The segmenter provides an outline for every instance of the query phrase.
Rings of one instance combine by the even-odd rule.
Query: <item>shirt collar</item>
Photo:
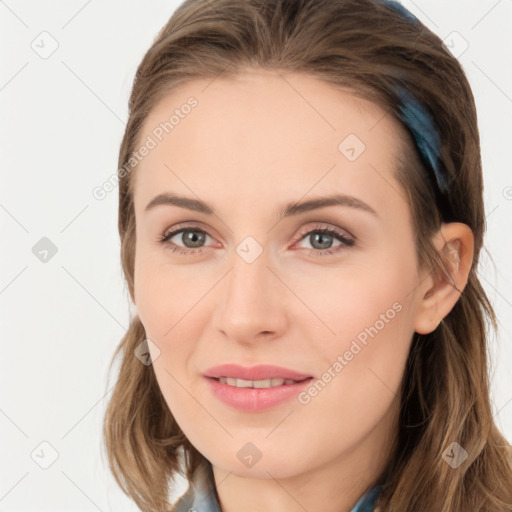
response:
[[[190,512],[191,509],[195,512],[221,512],[215,487],[211,463],[207,462],[207,465],[200,465],[197,469],[187,491],[178,501],[172,510],[175,512]],[[376,499],[380,490],[380,486],[375,486],[365,493],[357,502],[350,512],[373,512]]]

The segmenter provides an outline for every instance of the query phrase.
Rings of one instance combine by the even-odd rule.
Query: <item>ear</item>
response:
[[[441,228],[435,236],[433,241],[443,260],[449,272],[449,276],[439,269],[435,269],[423,279],[420,288],[420,302],[416,313],[415,324],[415,331],[420,334],[427,334],[435,330],[441,321],[454,307],[467,283],[473,260],[474,248],[474,239],[472,231],[466,224],[454,222],[452,223],[442,224]]]

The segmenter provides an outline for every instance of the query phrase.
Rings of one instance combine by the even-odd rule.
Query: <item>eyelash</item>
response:
[[[342,245],[336,247],[323,250],[319,249],[309,249],[309,255],[316,256],[323,256],[336,254],[347,248],[355,245],[355,239],[344,234],[336,229],[328,227],[321,227],[317,225],[312,229],[306,229],[301,231],[300,235],[296,238],[295,242],[300,242],[305,239],[310,235],[315,233],[326,234],[342,242]],[[173,254],[177,252],[181,257],[193,253],[199,256],[207,249],[203,247],[195,248],[185,248],[168,241],[178,234],[187,231],[193,231],[205,234],[210,237],[207,232],[194,226],[185,226],[170,232],[164,232],[157,242],[163,245],[168,245]]]

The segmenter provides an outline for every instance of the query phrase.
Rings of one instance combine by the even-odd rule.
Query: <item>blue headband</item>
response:
[[[400,86],[396,86],[395,91],[396,95],[399,100],[399,109],[398,116],[411,132],[423,162],[432,170],[439,190],[445,195],[448,191],[448,178],[441,159],[440,141],[435,122],[427,108],[423,105],[406,89]]]
[[[387,6],[392,8],[396,12],[404,18],[411,22],[415,24],[419,24],[420,22],[416,16],[415,16],[400,3],[394,0],[384,0],[384,2]]]
[[[442,194],[448,193],[449,177],[441,159],[441,149],[440,140],[436,124],[432,116],[427,107],[420,103],[410,91],[405,86],[395,85],[393,89],[395,96],[399,102],[399,110],[397,114],[400,119],[410,131],[423,162],[433,173],[438,189]],[[383,0],[384,4],[392,9],[408,22],[419,26],[421,22],[401,4],[393,0]],[[443,200],[444,206],[447,202]]]

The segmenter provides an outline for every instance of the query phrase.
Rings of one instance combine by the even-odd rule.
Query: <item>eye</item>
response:
[[[200,254],[206,249],[203,245],[207,238],[212,238],[205,231],[200,229],[195,226],[186,226],[163,234],[161,238],[157,241],[164,245],[168,245],[172,252],[178,252],[180,255],[193,254],[191,253]],[[179,243],[185,244],[180,246]],[[176,237],[176,240],[171,240]]]
[[[314,248],[309,250],[310,255],[321,256],[335,254],[355,245],[355,239],[342,231],[331,227],[322,227],[321,225],[317,225],[312,229],[301,230],[299,242],[308,241]],[[339,241],[339,245],[332,247],[335,240]]]

